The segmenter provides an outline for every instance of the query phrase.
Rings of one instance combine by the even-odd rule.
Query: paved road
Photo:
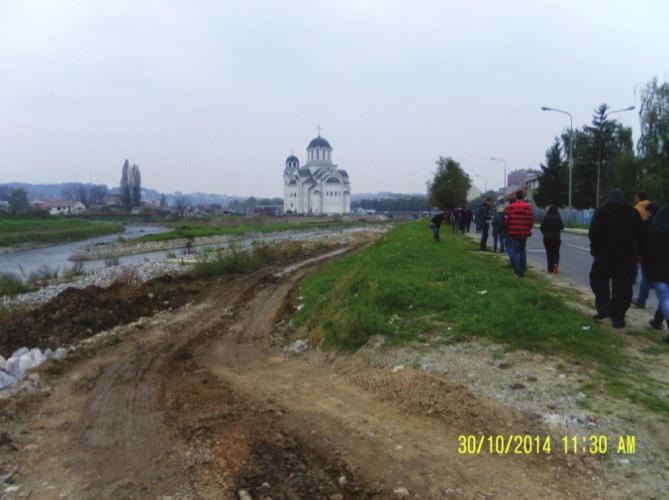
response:
[[[564,278],[589,287],[589,273],[592,262],[592,258],[590,254],[589,241],[587,235],[574,234],[563,232],[560,253],[560,273]],[[540,231],[534,227],[532,236],[527,243],[527,256],[529,261],[544,270],[547,270],[546,256]],[[657,306],[657,300],[652,290],[646,308],[652,314]],[[638,288],[635,284],[635,298],[637,294]]]

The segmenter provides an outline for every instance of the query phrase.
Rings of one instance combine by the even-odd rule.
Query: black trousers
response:
[[[615,320],[623,320],[626,312],[630,306],[633,294],[633,284],[636,272],[635,258],[617,259],[604,259],[595,257],[590,274],[590,284],[595,297],[595,302],[598,314],[603,315],[609,315]]]
[[[559,253],[561,242],[560,238],[544,238],[543,241],[545,247],[547,258],[547,264],[548,272],[552,272],[555,266],[559,265],[560,256]]]
[[[481,231],[480,250],[487,250],[487,242],[489,229],[489,225],[486,221],[486,223],[481,224]]]

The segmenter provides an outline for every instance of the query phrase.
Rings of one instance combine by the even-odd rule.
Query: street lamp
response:
[[[508,186],[507,183],[507,175],[506,173],[507,169],[507,165],[506,161],[500,158],[492,157],[491,155],[490,160],[493,161],[498,161],[503,163],[504,165],[504,180],[503,184],[504,188],[504,195],[506,195],[506,190]]]
[[[541,109],[543,111],[552,111],[564,114],[569,116],[570,122],[570,133],[569,156],[569,166],[568,195],[568,207],[572,209],[572,185],[573,163],[573,144],[574,140],[573,131],[573,117],[569,112],[562,110],[550,107],[542,106]]]
[[[485,176],[476,174],[475,177],[479,178],[483,178],[484,179],[485,189],[484,193],[486,193],[488,191],[487,182],[487,177]]]
[[[602,141],[601,134],[600,132],[600,137],[598,151],[598,162],[597,173],[596,196],[596,208],[598,208],[600,203],[600,177],[602,161],[602,152],[603,146]],[[622,109],[611,111],[604,115],[603,118],[604,122],[611,114],[635,110],[635,106],[632,105]]]

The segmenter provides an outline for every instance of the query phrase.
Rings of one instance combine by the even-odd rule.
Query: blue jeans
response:
[[[654,289],[656,294],[658,298],[658,307],[662,312],[665,318],[669,318],[669,283],[659,282],[655,282],[653,283],[649,283],[649,286]]]
[[[433,234],[433,238],[435,241],[439,241],[439,235],[440,227],[439,227],[434,224],[433,224],[429,227],[431,227]]]
[[[509,239],[512,247],[511,258],[511,262],[515,272],[517,276],[523,277],[526,271],[527,264],[526,261],[526,239],[517,240],[513,239]]]
[[[512,246],[511,239],[508,235],[506,235],[502,237],[504,239],[505,245],[505,249],[511,263],[513,262],[513,260],[512,256],[513,250]]]
[[[639,283],[639,290],[637,298],[635,300],[640,306],[645,306],[647,300],[650,293],[650,287],[644,276],[641,271],[641,279]]]
[[[496,236],[493,232],[493,252],[497,252],[498,244],[499,244],[500,253],[505,251],[505,237],[501,235],[497,234]]]

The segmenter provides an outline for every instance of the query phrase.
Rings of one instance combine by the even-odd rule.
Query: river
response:
[[[0,254],[0,272],[10,272],[26,277],[45,265],[54,270],[58,269],[61,272],[72,267],[74,263],[68,260],[71,255],[86,246],[113,242],[121,236],[126,239],[134,239],[147,234],[157,234],[167,231],[164,227],[152,225],[127,225],[124,232],[72,242]],[[84,262],[84,270],[90,270],[100,268],[105,266],[104,260]]]

